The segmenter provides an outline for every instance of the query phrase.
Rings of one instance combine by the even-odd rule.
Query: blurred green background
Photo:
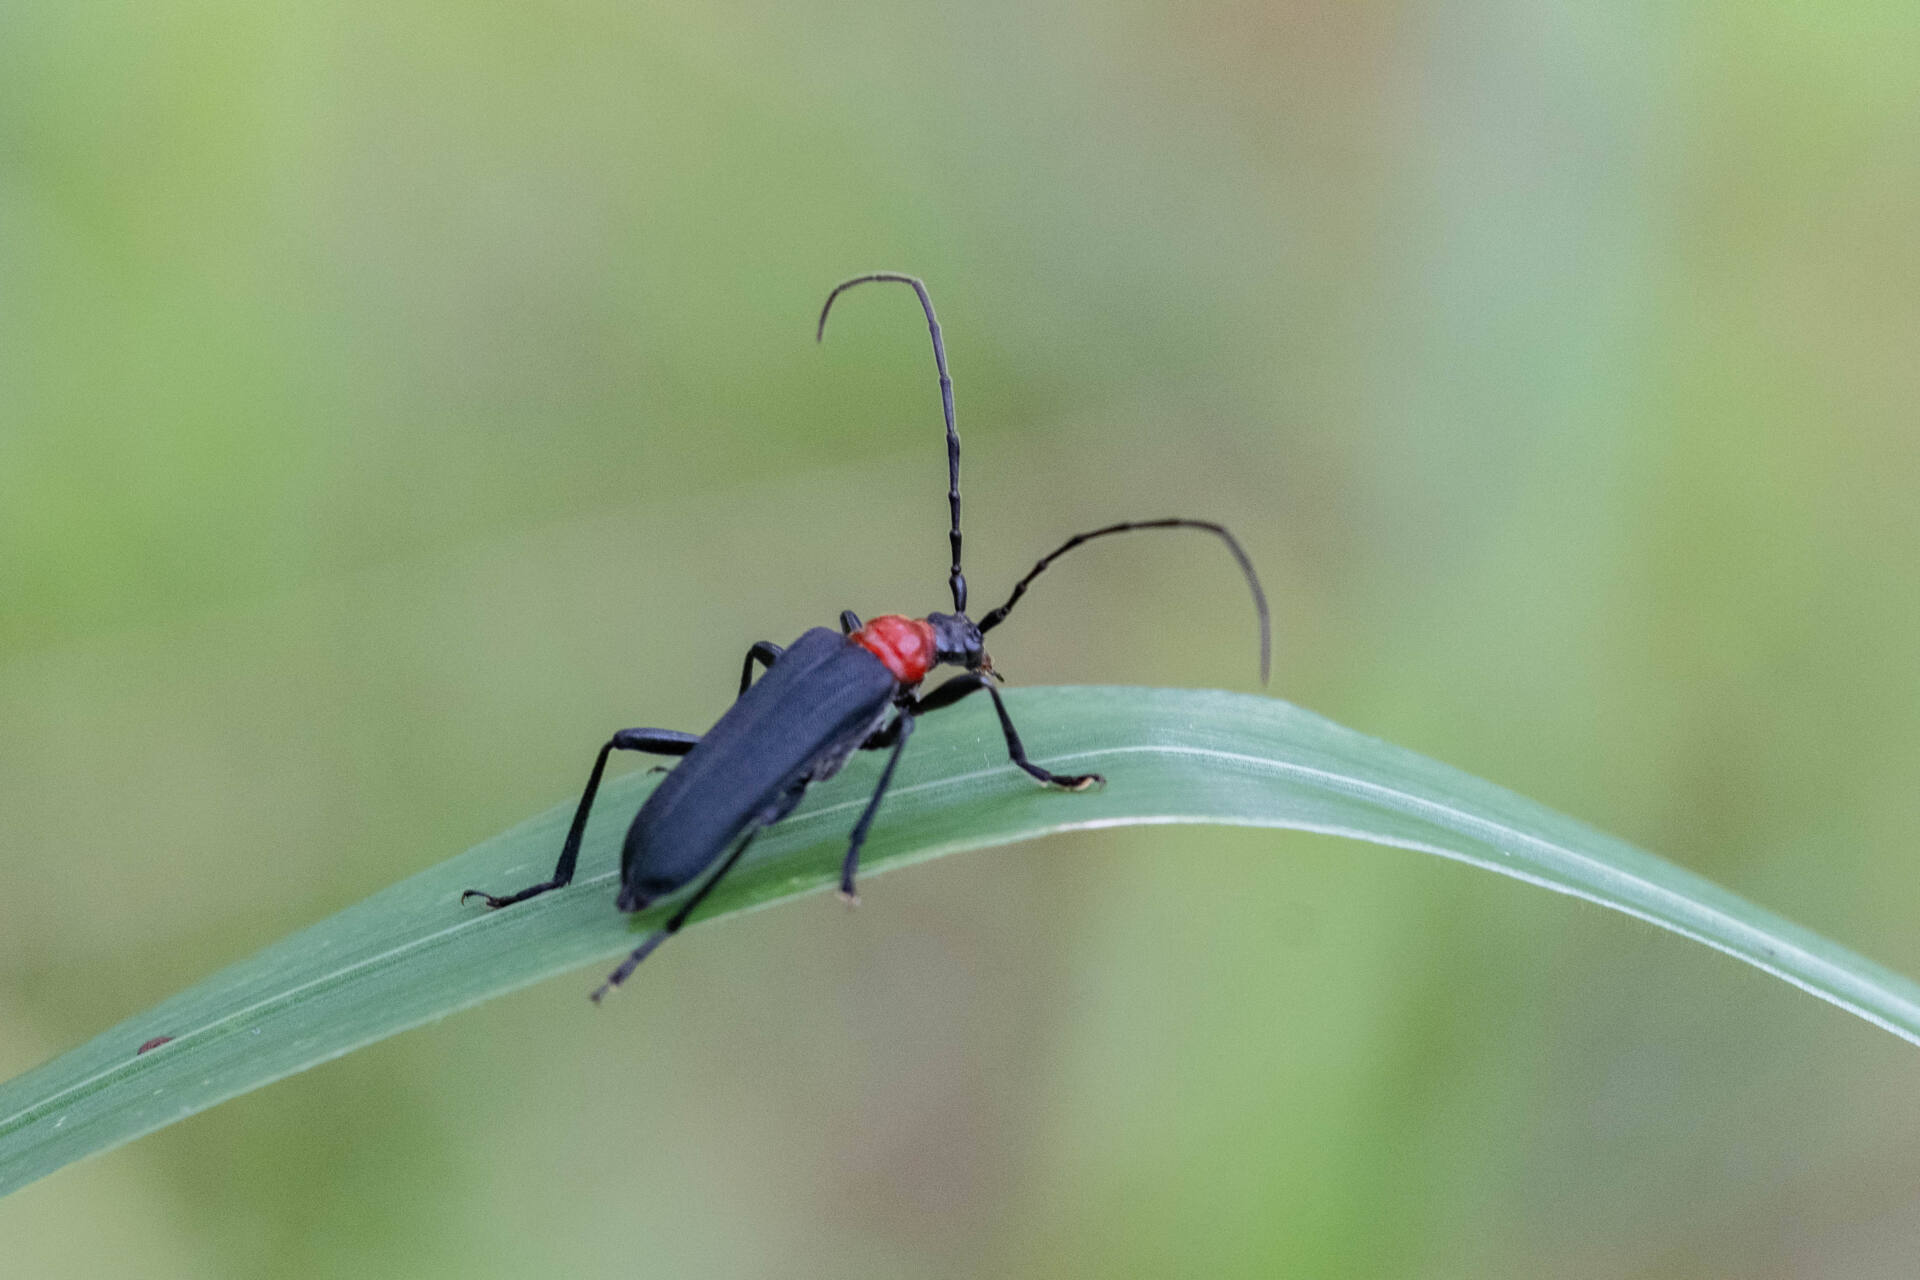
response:
[[[577,792],[597,743],[629,723],[702,728],[724,707],[745,645],[860,613],[942,607],[944,468],[924,330],[904,289],[852,295],[822,350],[809,326],[828,285],[874,267],[924,274],[943,313],[967,446],[968,571],[983,602],[1065,533],[1119,518],[1187,514],[1226,520],[1247,542],[1277,604],[1275,693],[1533,796],[1663,853],[1909,974],[1920,974],[1920,427],[1920,13],[1911,4],[1550,6],[352,3],[0,3],[0,1076],[16,1073],[266,943]],[[243,1098],[0,1201],[5,1271],[24,1276],[1909,1276],[1920,1247],[1920,1061],[1912,1047],[1726,959],[1618,916],[1427,857],[1303,835],[1150,828],[959,857],[869,883],[859,914],[823,897],[688,934],[598,1014],[572,974]],[[1251,686],[1246,603],[1228,559],[1198,540],[1144,538],[1083,553],[994,638],[1015,681]]]

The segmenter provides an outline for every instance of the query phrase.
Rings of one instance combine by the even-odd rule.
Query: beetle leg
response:
[[[610,991],[622,984],[642,962],[662,943],[682,928],[695,909],[736,864],[760,830],[756,828],[748,832],[716,871],[668,920],[663,926],[652,933],[628,956],[590,996],[597,1005]]]
[[[891,733],[892,750],[874,791],[851,834],[849,846],[843,862],[840,895],[851,904],[858,904],[854,880],[860,852],[883,797],[891,782],[895,769],[913,729],[914,717],[903,710],[887,728],[874,735],[874,740]]]
[[[700,741],[699,735],[663,729],[636,728],[616,732],[600,750],[570,827],[552,878],[501,898],[472,888],[462,893],[462,904],[470,897],[480,897],[490,909],[502,908],[569,884],[573,876],[589,812],[600,785],[609,754],[616,749],[638,751],[657,755],[684,756]]]
[[[998,688],[981,676],[981,685],[992,699],[1005,739],[1011,761],[1043,784],[1071,791],[1081,791],[1106,785],[1104,776],[1096,773],[1081,775],[1057,775],[1029,761],[1018,734],[1011,721]]]
[[[966,672],[947,681],[925,697],[914,701],[912,710],[919,714],[946,707],[983,688],[992,698],[1012,763],[1045,785],[1076,791],[1104,785],[1104,777],[1098,774],[1076,775],[1057,775],[1031,762],[1004,705],[1000,692],[984,674]]]
[[[897,717],[871,734],[859,745],[859,750],[877,750],[892,747],[901,734],[908,731],[902,729],[902,717]]]
[[[840,623],[843,633],[849,635],[861,629],[862,624],[858,615],[850,610],[843,610],[840,616]]]
[[[985,682],[979,674],[966,672],[950,678],[923,697],[913,698],[911,705],[915,714],[922,714],[947,707],[984,687]]]
[[[751,646],[743,662],[739,693],[743,695],[751,684],[753,664],[758,661],[766,668],[770,668],[784,652],[783,647],[766,641],[760,641]]]

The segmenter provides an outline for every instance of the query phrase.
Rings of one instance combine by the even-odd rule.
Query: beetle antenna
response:
[[[982,617],[977,624],[983,634],[1002,622],[1026,592],[1028,585],[1054,561],[1069,551],[1093,539],[1133,530],[1168,528],[1194,528],[1212,533],[1224,541],[1243,573],[1251,590],[1258,618],[1260,637],[1260,672],[1263,685],[1268,682],[1270,665],[1270,622],[1266,598],[1250,560],[1238,542],[1225,527],[1214,523],[1188,519],[1171,518],[1156,520],[1119,523],[1076,535],[1042,558],[1015,586],[1006,602]]]
[[[946,360],[940,326],[928,293],[920,279],[901,273],[877,272],[846,280],[833,288],[822,307],[816,331],[816,341],[821,341],[829,312],[836,298],[843,292],[859,284],[880,281],[900,282],[911,286],[918,296],[927,320],[939,377],[946,431],[949,476],[950,540],[952,559],[950,583],[956,613],[966,613],[967,585],[961,569],[961,499],[959,485],[960,442],[955,423],[954,397]]]

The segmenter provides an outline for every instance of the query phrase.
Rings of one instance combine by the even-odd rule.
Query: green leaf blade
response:
[[[1626,912],[1735,956],[1919,1044],[1920,987],[1681,868],[1500,788],[1273,699],[1218,692],[1074,687],[1011,691],[1008,702],[1035,758],[1058,770],[1106,773],[1106,790],[1072,795],[1039,788],[1008,763],[990,708],[964,706],[925,721],[905,756],[863,859],[865,876],[937,856],[1074,829],[1127,824],[1210,823],[1309,830],[1435,853]],[[0,1193],[261,1085],[478,1002],[630,948],[669,906],[629,919],[613,909],[620,834],[655,776],[635,772],[604,787],[574,886],[496,913],[458,902],[464,888],[509,891],[549,875],[572,805],[560,806],[278,943],[0,1088]],[[699,919],[752,909],[835,883],[847,833],[874,784],[880,761],[864,756],[759,839],[734,875],[711,896]],[[173,1039],[144,1055],[135,1050],[158,1035]]]

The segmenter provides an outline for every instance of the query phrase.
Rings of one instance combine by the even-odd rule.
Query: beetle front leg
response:
[[[684,756],[700,741],[699,735],[670,730],[639,728],[617,731],[600,750],[573,819],[552,877],[510,895],[499,897],[471,888],[461,895],[462,904],[470,897],[480,897],[490,909],[499,909],[565,886],[572,881],[589,812],[600,785],[609,754],[615,750],[629,750],[668,756]]]
[[[991,697],[1001,726],[1011,762],[1043,784],[1067,790],[1080,791],[1105,784],[1104,776],[1097,774],[1075,775],[1057,775],[1033,763],[1028,759],[1022,742],[1009,716],[1000,693],[988,677],[976,672],[966,672],[947,681],[924,698],[915,700],[910,709],[916,714],[944,708],[983,688]]]

